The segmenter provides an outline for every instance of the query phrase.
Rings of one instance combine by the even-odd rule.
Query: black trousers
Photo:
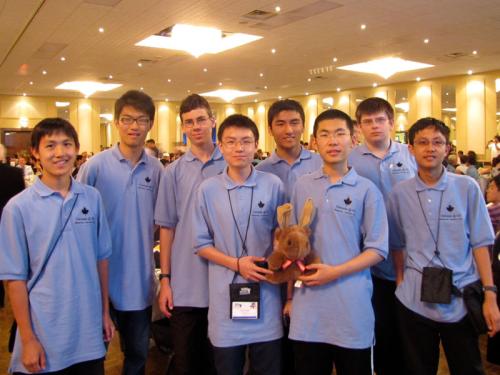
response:
[[[282,339],[272,340],[274,341],[253,343],[252,344],[232,347],[213,347],[214,358],[217,374],[222,375],[242,375],[245,367],[246,352],[248,348],[249,366],[248,375],[281,375],[281,351]]]
[[[297,375],[332,375],[333,365],[335,365],[336,375],[372,375],[371,348],[361,349],[351,349],[324,343],[315,343],[298,341],[294,341],[295,370]]]
[[[452,323],[441,323],[426,318],[408,309],[398,301],[397,305],[398,311],[398,318],[403,340],[404,358],[407,364],[407,375],[436,375],[439,362],[439,344],[442,344],[451,375],[484,375],[478,343],[478,338],[467,316],[458,322]]]
[[[212,375],[216,373],[213,358],[212,348],[207,336],[208,319],[207,321],[208,308],[182,307],[174,307],[170,321],[172,340],[174,355],[169,371],[169,375]]]
[[[372,301],[375,317],[375,336],[374,359],[374,365],[377,375],[397,375],[406,374],[404,366],[401,337],[397,322],[396,295],[395,297],[396,284],[394,281],[386,280],[372,276],[373,284],[373,292]]]
[[[57,371],[53,372],[47,372],[43,374],[60,375],[104,375],[104,358],[99,358],[101,359],[92,360],[78,363],[71,366],[62,370]],[[14,375],[25,375],[25,373],[15,372]]]

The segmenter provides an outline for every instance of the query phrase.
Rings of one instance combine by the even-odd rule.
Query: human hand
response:
[[[170,318],[172,314],[171,312],[174,306],[172,290],[170,286],[170,280],[167,278],[163,278],[160,282],[160,291],[158,296],[158,300],[160,311],[168,318]]]
[[[36,338],[32,338],[22,344],[22,363],[27,370],[31,373],[36,373],[41,371],[45,369],[46,365],[46,358],[44,350],[41,344]]]
[[[115,327],[113,322],[111,318],[110,317],[109,313],[105,313],[104,315],[103,313],[103,337],[105,342],[110,342],[112,339],[114,335],[115,331]]]
[[[247,280],[252,281],[265,281],[266,279],[265,275],[270,275],[274,273],[267,269],[259,267],[254,262],[265,261],[265,258],[261,257],[251,256],[247,256],[238,259],[238,270],[241,276]]]
[[[500,314],[498,306],[496,300],[496,293],[488,292],[488,290],[485,294],[485,299],[483,305],[483,313],[488,329],[488,336],[493,337],[496,333],[500,331]]]
[[[306,266],[306,271],[316,271],[311,274],[305,274],[301,275],[298,279],[302,281],[307,286],[316,286],[323,285],[336,279],[342,275],[337,271],[337,267],[325,264],[319,263],[314,263]]]

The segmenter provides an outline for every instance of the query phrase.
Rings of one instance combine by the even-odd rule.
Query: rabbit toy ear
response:
[[[302,227],[308,227],[312,221],[315,211],[313,200],[310,198],[308,198],[305,203],[303,208],[302,213],[299,224]]]
[[[279,227],[283,229],[289,226],[290,224],[291,219],[291,215],[293,211],[293,205],[289,203],[287,203],[282,205],[277,208],[277,218],[279,226]]]

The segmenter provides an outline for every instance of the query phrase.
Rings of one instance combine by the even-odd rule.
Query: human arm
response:
[[[101,292],[102,308],[103,330],[104,342],[110,342],[114,335],[115,329],[114,325],[110,317],[109,302],[108,272],[108,263],[109,263],[107,259],[103,259],[98,261],[98,270]]]
[[[497,294],[491,291],[485,291],[484,294],[483,313],[488,329],[488,335],[491,337],[500,331],[500,314],[497,302]],[[488,247],[481,247],[473,250],[474,259],[478,270],[481,281],[483,286],[490,286],[494,285],[493,281],[489,251]]]
[[[198,250],[198,255],[212,262],[220,265],[239,273],[244,279],[251,281],[265,281],[266,279],[265,274],[273,274],[270,270],[257,266],[254,262],[265,261],[265,257],[247,256],[239,258],[227,255],[212,246],[209,246]]]
[[[398,285],[403,281],[404,275],[404,257],[403,250],[401,249],[391,249],[391,254],[395,271],[396,283],[396,285]]]
[[[29,372],[39,372],[45,369],[46,365],[46,359],[44,349],[36,336],[32,328],[32,324],[29,309],[29,303],[28,292],[25,280],[9,280],[7,283],[7,289],[14,317],[17,323],[17,327],[22,344],[22,363]]]
[[[175,229],[166,227],[160,227],[160,266],[162,274],[170,274],[171,270],[171,250],[175,233]],[[160,281],[160,291],[158,298],[159,307],[162,313],[167,317],[171,318],[171,311],[174,306],[173,296],[170,283],[170,277],[163,277]]]

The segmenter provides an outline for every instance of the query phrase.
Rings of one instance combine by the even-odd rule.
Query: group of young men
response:
[[[0,224],[0,279],[5,279],[18,327],[11,367],[13,373],[103,374],[104,342],[111,340],[116,322],[125,356],[123,374],[145,373],[154,285],[152,249],[155,225],[160,227],[160,309],[170,320],[174,356],[170,374],[242,374],[246,365],[252,374],[331,374],[334,364],[338,375],[373,374],[373,364],[377,374],[436,374],[441,340],[452,374],[483,374],[477,336],[459,294],[449,295],[449,301],[428,302],[423,296],[422,281],[428,269],[447,274],[455,291],[480,279],[484,293],[483,313],[491,336],[500,330],[500,319],[488,250],[495,238],[479,187],[468,177],[449,174],[441,165],[449,147],[449,129],[439,120],[424,117],[409,129],[409,147],[390,140],[395,115],[388,101],[369,97],[357,107],[356,118],[364,137],[364,144],[355,147],[353,120],[340,110],[328,109],[316,118],[312,134],[318,153],[304,149],[300,143],[304,130],[305,113],[299,103],[291,99],[276,101],[268,110],[268,128],[277,145],[272,155],[254,168],[252,164],[259,140],[258,128],[250,118],[237,114],[229,116],[217,127],[218,145],[213,145],[212,130],[217,125],[207,100],[194,93],[180,104],[181,127],[190,144],[185,155],[163,169],[159,161],[144,152],[144,142],[154,120],[155,108],[150,96],[130,90],[115,103],[115,122],[121,139],[116,146],[93,157],[81,167],[76,180],[71,179],[71,168],[78,150],[78,137],[72,126],[62,119],[45,119],[33,129],[32,150],[44,169],[41,179],[6,204]],[[308,265],[298,284],[282,287],[266,282],[266,257],[272,252],[277,206],[290,201],[298,214],[311,197],[316,213],[310,225],[312,246],[322,262]],[[290,322],[284,337],[283,313],[288,314]]]

